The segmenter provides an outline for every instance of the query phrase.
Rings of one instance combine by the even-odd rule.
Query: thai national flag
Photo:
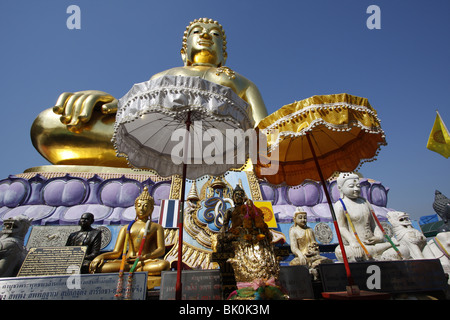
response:
[[[180,201],[171,199],[161,200],[160,215],[158,223],[163,227],[166,228],[177,228],[179,212],[179,207]]]

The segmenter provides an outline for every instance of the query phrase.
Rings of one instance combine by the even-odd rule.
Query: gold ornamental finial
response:
[[[214,189],[225,189],[226,187],[226,183],[223,181],[222,176],[218,176],[217,178],[216,176],[211,184],[211,187]]]
[[[196,181],[194,180],[191,186],[191,188],[187,197],[187,200],[194,201],[198,201],[199,199],[199,198],[196,185]]]

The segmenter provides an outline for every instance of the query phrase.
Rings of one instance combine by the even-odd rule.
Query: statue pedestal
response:
[[[234,253],[230,252],[213,252],[212,254],[211,261],[218,263],[220,267],[220,272],[222,280],[223,295],[223,299],[227,299],[232,292],[237,289],[235,277],[233,268],[231,264],[227,260],[234,257]],[[277,245],[274,249],[276,257],[287,257],[290,253],[290,248],[287,246],[277,247]]]
[[[149,274],[147,281],[147,290],[150,290],[161,285],[161,276],[150,276]]]
[[[390,298],[390,294],[386,293],[381,293],[366,291],[361,291],[357,289],[358,293],[355,292],[355,288],[353,288],[353,292],[348,292],[352,290],[350,287],[349,290],[341,292],[322,292],[322,296],[326,299],[337,300],[386,300]]]
[[[212,254],[211,261],[218,263],[220,268],[220,272],[222,280],[222,290],[223,299],[226,300],[231,293],[236,289],[236,282],[233,269],[231,264],[227,260],[234,257],[234,253],[225,253],[213,252]]]
[[[222,298],[221,278],[219,270],[213,269],[215,270],[183,270],[181,275],[182,295],[182,300],[221,300]],[[159,300],[176,300],[176,291],[177,271],[162,271],[161,286]]]
[[[354,282],[361,291],[359,292],[347,292],[348,281],[343,263],[323,264],[319,266],[324,290],[322,294],[323,298],[336,299],[384,299],[388,298],[386,294],[396,295],[397,294],[417,294],[440,295],[444,293],[447,288],[447,281],[442,267],[438,259],[431,259],[427,260],[378,261],[359,262],[349,264]]]

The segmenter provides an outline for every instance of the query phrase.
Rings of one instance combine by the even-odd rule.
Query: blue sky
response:
[[[432,205],[436,188],[450,198],[450,160],[427,149],[426,145],[435,117],[435,109],[439,111],[445,123],[450,127],[450,2],[446,0],[415,1],[397,0],[277,0],[182,1],[178,0],[154,1],[97,0],[85,1],[44,0],[38,1],[0,0],[0,87],[2,116],[0,120],[0,179],[32,167],[49,164],[32,146],[29,133],[31,125],[39,112],[53,106],[61,92],[94,89],[105,91],[118,98],[122,97],[134,83],[147,81],[154,73],[183,64],[179,54],[184,27],[195,18],[208,17],[217,20],[225,27],[228,43],[228,66],[250,79],[258,86],[270,113],[291,102],[320,94],[347,93],[367,98],[377,111],[389,145],[381,148],[377,161],[362,165],[361,171],[364,176],[380,181],[389,188],[388,207],[407,212],[414,218],[434,213]],[[66,26],[67,8],[76,4],[81,10],[81,30],[69,30]],[[369,30],[366,26],[367,8],[374,4],[381,9],[381,29]]]

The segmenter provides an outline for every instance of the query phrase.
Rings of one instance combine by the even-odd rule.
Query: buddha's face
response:
[[[355,199],[359,197],[361,192],[360,184],[359,183],[359,179],[350,178],[346,180],[345,180],[341,186],[339,188],[343,196],[351,199]]]
[[[136,216],[140,219],[146,219],[149,217],[153,210],[153,205],[152,201],[148,200],[137,200],[135,204],[135,206]]]
[[[307,224],[307,214],[305,213],[299,213],[301,214],[296,214],[294,219],[294,223],[302,228],[305,228]]]
[[[233,200],[235,205],[239,205],[243,204],[246,198],[245,193],[241,191],[235,191],[233,195]]]
[[[188,31],[186,45],[186,52],[183,58],[185,65],[205,65],[218,67],[225,64],[223,49],[223,35],[218,25],[211,23],[196,22],[192,25]]]

